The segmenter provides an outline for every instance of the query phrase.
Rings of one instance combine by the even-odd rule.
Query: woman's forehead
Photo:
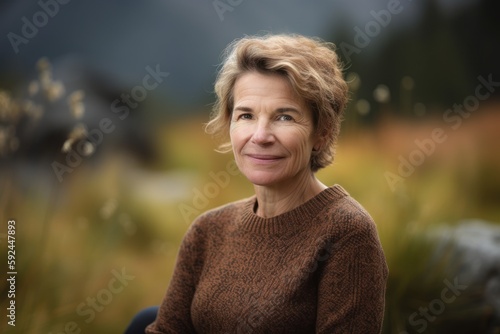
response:
[[[264,99],[271,101],[286,103],[287,102],[298,105],[304,105],[304,99],[297,95],[286,78],[278,74],[264,74],[256,72],[249,72],[246,73],[236,80],[233,91],[234,101],[235,105],[244,101],[252,101]]]

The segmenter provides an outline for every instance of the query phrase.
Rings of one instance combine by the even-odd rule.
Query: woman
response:
[[[255,196],[208,211],[195,220],[183,240],[172,279],[154,322],[146,328],[147,333],[380,333],[383,317],[385,288],[388,271],[374,222],[367,212],[338,185],[328,187],[315,178],[315,172],[332,162],[342,114],[347,100],[347,86],[342,76],[338,58],[330,44],[297,35],[271,35],[240,39],[229,46],[215,85],[217,97],[211,121],[207,124],[207,132],[227,141],[220,146],[221,151],[232,151],[240,171],[254,186]]]

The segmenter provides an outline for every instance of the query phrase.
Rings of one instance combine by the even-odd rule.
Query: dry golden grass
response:
[[[213,142],[202,132],[202,119],[190,119],[168,124],[155,129],[154,138],[160,153],[155,163],[155,170],[145,170],[120,153],[110,153],[95,167],[84,163],[62,183],[56,187],[39,184],[23,185],[14,170],[0,177],[0,218],[2,222],[14,217],[17,222],[17,257],[18,275],[16,301],[18,307],[16,332],[6,327],[5,320],[0,325],[2,333],[59,333],[66,323],[74,321],[85,333],[120,333],[134,314],[143,307],[159,303],[168,284],[179,243],[189,224],[178,208],[182,204],[193,206],[194,189],[201,190],[211,179],[208,173],[224,171],[232,156],[213,153]],[[498,151],[500,135],[493,124],[500,124],[497,113],[486,110],[471,117],[458,131],[448,131],[449,138],[404,181],[404,186],[392,192],[384,176],[385,171],[397,171],[398,155],[405,156],[414,149],[414,139],[427,137],[432,129],[442,125],[439,120],[415,122],[387,119],[371,130],[358,126],[342,137],[334,164],[318,173],[319,178],[327,184],[341,183],[375,218],[391,272],[388,295],[386,332],[390,333],[400,326],[406,315],[397,311],[405,298],[412,299],[411,286],[417,277],[426,277],[425,254],[427,245],[421,238],[422,233],[438,224],[453,224],[463,218],[477,218],[500,222],[500,210],[497,205],[500,192],[500,178],[497,172],[500,166]],[[122,269],[134,277],[89,323],[76,311],[79,305],[106,288],[112,276],[112,269]],[[202,211],[252,194],[252,188],[242,176],[232,176],[228,186],[197,211]],[[6,292],[5,283],[1,283],[3,297]],[[5,299],[1,299],[0,308],[5,309]],[[487,109],[497,110],[499,105],[491,105]]]

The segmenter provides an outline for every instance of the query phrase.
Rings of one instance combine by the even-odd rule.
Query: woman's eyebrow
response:
[[[285,113],[289,112],[296,113],[300,114],[300,111],[297,109],[293,107],[282,107],[275,109],[276,114],[277,113]],[[250,112],[254,111],[253,110],[251,107],[243,106],[238,106],[234,107],[233,111]]]
[[[277,107],[276,112],[281,113],[292,112],[296,113],[300,113],[300,111],[295,108],[291,107],[280,107],[282,108],[278,108]]]
[[[252,108],[245,106],[238,106],[234,107],[233,111],[237,111],[250,112],[252,111]]]

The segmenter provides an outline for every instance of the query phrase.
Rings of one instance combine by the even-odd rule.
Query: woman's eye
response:
[[[248,113],[245,113],[241,114],[237,116],[237,120],[241,119],[245,119],[247,120],[252,119],[252,115]]]
[[[292,121],[293,119],[294,118],[288,115],[284,114],[285,115],[280,115],[278,116],[278,120],[283,121]]]

